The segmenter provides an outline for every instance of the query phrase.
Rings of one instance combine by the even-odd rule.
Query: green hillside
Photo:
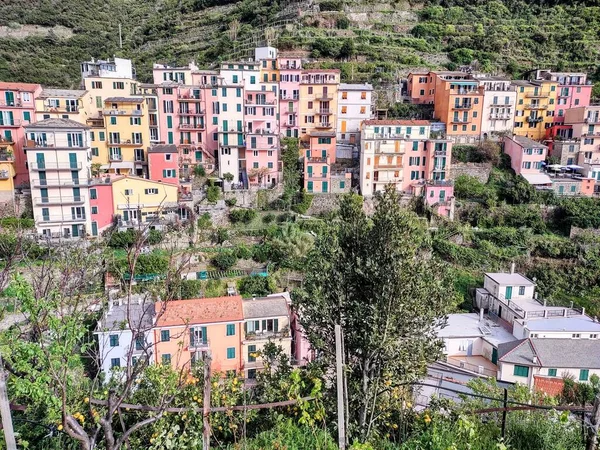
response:
[[[75,87],[79,82],[79,61],[93,57],[123,56],[134,59],[140,79],[150,80],[152,62],[186,63],[192,59],[205,68],[219,59],[248,56],[250,48],[267,40],[283,49],[304,50],[307,56],[319,58],[319,65],[342,68],[344,81],[370,81],[376,84],[392,82],[414,68],[436,68],[475,63],[483,70],[520,75],[524,72],[541,66],[595,72],[600,60],[600,8],[598,0],[581,2],[506,0],[434,0],[419,3],[400,0],[278,0],[85,0],[3,0],[0,17],[0,80],[19,80],[60,87]],[[119,42],[119,23],[122,30],[122,49]]]

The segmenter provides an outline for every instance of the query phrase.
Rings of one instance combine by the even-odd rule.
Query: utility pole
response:
[[[120,22],[118,26],[119,30],[119,35],[120,49],[124,48],[123,47],[122,34],[122,26]]]
[[[16,442],[14,432],[11,415],[9,399],[7,394],[5,373],[1,355],[0,356],[0,414],[2,421],[7,450],[17,450]]]
[[[337,390],[338,434],[338,446],[340,450],[344,450],[346,446],[345,430],[344,391],[343,373],[342,354],[342,345],[341,326],[337,324],[335,326],[336,361],[337,386]]]
[[[598,429],[600,422],[600,393],[595,397],[590,423],[590,430],[587,439],[586,450],[598,450],[597,441],[598,433]]]
[[[204,358],[204,378],[203,413],[203,450],[210,450],[210,424],[209,419],[211,399],[211,357],[208,353]]]

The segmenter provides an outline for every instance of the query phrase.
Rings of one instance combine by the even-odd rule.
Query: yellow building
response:
[[[546,137],[546,129],[552,126],[554,119],[558,83],[553,81],[528,81],[516,80],[512,82],[511,88],[517,92],[516,100],[515,113],[514,134],[536,140],[540,140]]]
[[[143,97],[110,97],[105,100],[105,108],[103,109],[104,125],[106,132],[104,146],[100,146],[101,140],[100,130],[95,131],[94,136],[92,156],[92,163],[101,163],[102,169],[111,172],[141,176],[147,175],[147,159],[146,150],[150,145],[148,106]],[[97,143],[99,147],[94,147]]]
[[[301,71],[300,86],[299,117],[300,138],[306,141],[312,131],[334,131],[337,123],[338,95],[338,91],[340,80],[340,71],[337,69],[310,69]]]
[[[14,214],[14,178],[15,174],[14,161],[14,155],[12,145],[9,144],[0,137],[0,205],[2,209],[0,213],[5,214]]]
[[[112,195],[114,215],[120,218],[122,226],[132,225],[151,222],[157,224],[164,222],[171,222],[178,217],[178,187],[173,184],[168,184],[132,176],[117,177],[112,183]]]
[[[92,99],[90,93],[84,90],[50,89],[44,89],[35,101],[37,121],[53,118],[59,118],[73,120],[82,124],[86,124],[87,119],[91,117],[91,111]]]

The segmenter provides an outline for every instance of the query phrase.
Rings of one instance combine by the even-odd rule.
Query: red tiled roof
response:
[[[398,119],[378,120],[375,119],[371,120],[365,120],[363,123],[366,125],[410,125],[421,126],[430,125],[432,122],[425,120],[414,120]]]
[[[223,322],[230,322],[243,320],[242,296],[227,296],[225,297],[207,298],[184,300],[169,301],[165,306],[165,310],[161,313],[163,303],[158,301],[155,305],[155,309],[157,316],[156,327]]]
[[[12,90],[21,91],[32,92],[38,89],[41,89],[41,85],[37,84],[29,83],[7,82],[0,82],[0,90]]]

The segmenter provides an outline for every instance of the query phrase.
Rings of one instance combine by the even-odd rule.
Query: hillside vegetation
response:
[[[4,0],[1,7],[0,22],[4,37],[0,41],[0,80],[38,82],[49,86],[75,87],[79,80],[79,62],[92,57],[124,56],[134,59],[141,80],[148,81],[151,76],[151,63],[155,61],[184,64],[192,60],[205,67],[221,59],[245,56],[252,46],[268,40],[284,49],[304,50],[307,56],[319,58],[321,66],[341,68],[344,81],[370,81],[376,84],[391,82],[414,68],[449,68],[475,62],[484,70],[507,72],[517,76],[528,70],[543,66],[548,67],[594,71],[599,61],[600,6],[597,0],[580,2],[507,0],[433,0],[422,3],[411,3],[401,0],[323,0],[317,1],[251,0],[86,0]],[[27,34],[21,25],[37,25],[49,28],[46,34]],[[51,28],[58,25],[73,33],[56,33]],[[122,29],[122,49],[119,43],[119,23]]]

